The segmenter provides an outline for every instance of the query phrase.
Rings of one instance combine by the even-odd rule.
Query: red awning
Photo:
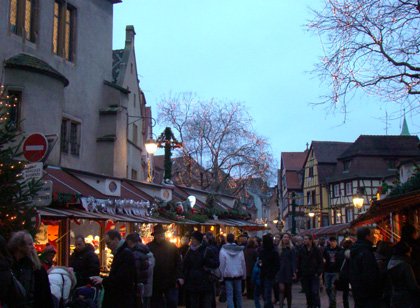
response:
[[[100,199],[106,199],[110,197],[99,192],[74,176],[64,171],[58,167],[54,167],[48,166],[44,171],[43,180],[51,180],[53,183],[53,194],[55,195],[55,199],[57,199],[57,194],[62,194],[84,196],[91,196]]]

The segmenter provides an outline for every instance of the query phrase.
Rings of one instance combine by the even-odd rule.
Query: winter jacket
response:
[[[353,294],[356,300],[371,299],[380,298],[381,290],[378,284],[380,279],[378,266],[372,249],[372,243],[366,240],[357,240],[354,245],[350,249],[349,279],[352,287]]]
[[[224,279],[230,279],[235,278],[246,279],[246,267],[244,253],[243,254],[244,246],[239,246],[233,243],[223,244],[219,254],[220,266],[219,268]]]
[[[270,249],[262,249],[259,255],[259,259],[261,260],[261,279],[264,280],[264,279],[273,280],[275,277],[279,269],[279,256],[277,251],[274,248]]]
[[[258,252],[256,248],[246,247],[244,251],[245,260],[246,266],[247,277],[251,277],[254,265],[256,261],[258,256]]]
[[[338,273],[340,269],[340,264],[337,262],[337,258],[338,252],[339,254],[342,249],[338,246],[334,248],[328,247],[327,246],[324,250],[323,257],[325,261],[324,270],[325,272],[332,273]]]
[[[99,260],[98,256],[95,254],[93,245],[87,244],[81,251],[75,250],[70,257],[70,265],[74,270],[77,280],[77,286],[83,286],[91,283],[90,278],[92,276],[98,276],[100,271],[100,267]]]
[[[48,276],[52,295],[59,301],[63,298],[63,303],[67,303],[70,298],[70,293],[72,289],[76,286],[76,279],[75,274],[66,267],[55,266],[51,268],[48,273]]]
[[[310,277],[316,275],[321,275],[323,271],[323,262],[321,253],[318,247],[312,246],[309,251],[306,246],[302,246],[298,253],[298,260],[297,265],[299,277]]]
[[[293,274],[296,273],[297,266],[296,253],[295,248],[291,247],[283,247],[279,252],[279,269],[276,275],[276,281],[282,283],[292,283],[293,279]]]
[[[409,258],[404,256],[392,256],[388,264],[387,268],[387,272],[392,285],[391,302],[392,307],[417,307],[413,305],[416,303],[420,303],[420,286],[417,284],[413,270],[409,263]]]
[[[148,275],[148,271],[149,263],[147,254],[151,251],[149,249],[146,245],[139,243],[138,243],[131,249],[132,251],[135,259],[136,275],[137,283],[147,284]]]
[[[16,278],[19,280],[26,291],[25,307],[38,308],[52,308],[53,306],[52,299],[48,277],[47,273],[43,267],[39,269],[33,269],[33,265],[31,260],[27,257],[26,257],[14,262],[12,266],[12,270]]]
[[[350,249],[342,249],[338,252],[337,256],[337,260],[339,268],[339,279],[345,283],[349,284],[349,273],[350,265],[349,267],[350,259]]]
[[[176,283],[177,279],[182,278],[182,264],[181,259],[178,248],[173,244],[165,240],[165,241],[159,243],[154,240],[148,244],[149,250],[153,253],[155,260],[155,265],[153,275],[153,294],[159,294],[161,291],[176,287]]]
[[[18,307],[15,305],[16,299],[12,297],[14,297],[13,292],[12,275],[11,268],[11,261],[5,258],[1,258],[0,261],[0,304],[4,306],[6,305],[11,308],[14,307]]]
[[[126,243],[120,244],[116,252],[115,252],[109,275],[103,279],[102,284],[105,290],[102,307],[105,308],[116,308],[135,307],[136,288],[135,287],[136,282],[135,261],[132,251],[128,248]]]
[[[216,248],[216,252],[210,247],[206,247],[201,245],[195,249],[190,247],[184,258],[183,267],[185,282],[185,290],[188,292],[194,293],[211,292],[213,288],[213,285],[209,279],[209,273],[207,268],[215,268],[219,267],[219,261]]]
[[[147,282],[144,286],[143,298],[144,297],[150,297],[152,296],[153,286],[153,275],[155,264],[155,260],[154,256],[152,252],[147,253],[148,261],[149,266],[147,270],[148,277],[147,278]]]

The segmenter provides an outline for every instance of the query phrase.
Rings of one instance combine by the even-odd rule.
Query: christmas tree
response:
[[[0,234],[7,239],[15,231],[26,229],[35,236],[38,217],[36,209],[31,204],[32,198],[39,189],[41,185],[39,181],[29,180],[23,180],[22,172],[25,167],[25,162],[19,160],[21,145],[24,137],[17,127],[16,123],[10,120],[10,114],[16,107],[17,102],[16,98],[8,96],[4,86],[0,84]]]

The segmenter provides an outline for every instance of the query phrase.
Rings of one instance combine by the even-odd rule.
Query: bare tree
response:
[[[207,186],[203,188],[218,192],[238,193],[246,184],[246,180],[259,177],[266,180],[272,175],[270,168],[273,164],[268,143],[264,138],[259,136],[253,131],[251,118],[242,104],[235,102],[224,103],[215,99],[207,100],[200,100],[191,93],[183,93],[178,95],[172,95],[163,99],[159,105],[159,118],[162,123],[172,126],[177,132],[184,145],[182,150],[187,162],[190,158],[201,166],[202,176],[206,177],[205,181],[200,181]]]
[[[314,18],[308,25],[309,29],[318,32],[324,43],[325,56],[315,70],[330,82],[332,93],[327,97],[327,101],[332,102],[335,106],[340,105],[345,111],[347,98],[357,89],[363,89],[369,93],[383,97],[388,101],[411,105],[411,109],[418,108],[420,100],[420,0],[325,0],[325,7],[321,10],[313,10]]]

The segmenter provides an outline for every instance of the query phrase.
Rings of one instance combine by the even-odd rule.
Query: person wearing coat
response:
[[[61,300],[64,305],[68,303],[70,299],[70,295],[71,291],[76,285],[76,278],[72,268],[65,267],[61,266],[56,266],[49,269],[48,276],[50,284],[51,292],[53,296],[54,307],[57,308],[61,306],[59,304]]]
[[[255,239],[253,238],[252,238],[248,240],[247,245],[244,251],[245,260],[247,272],[246,285],[246,290],[247,298],[250,299],[254,299],[253,293],[254,287],[252,281],[252,274],[253,268],[258,257],[257,244]]]
[[[13,261],[12,270],[15,277],[19,280],[26,292],[25,302],[23,307],[40,308],[53,308],[52,297],[47,273],[44,268],[43,268],[33,245],[33,239],[29,232],[22,230],[13,234],[8,243],[9,250],[13,257]]]
[[[357,240],[350,250],[349,274],[349,278],[355,303],[355,307],[359,308],[372,308],[379,307],[381,292],[379,285],[380,279],[379,269],[373,251],[373,235],[370,229],[366,227],[362,227],[357,230]]]
[[[133,252],[134,257],[135,261],[136,277],[136,303],[137,307],[142,308],[143,306],[142,300],[144,291],[144,286],[147,282],[148,276],[148,271],[149,263],[147,253],[150,252],[149,248],[145,245],[141,243],[141,240],[139,234],[134,232],[127,235],[125,239],[129,249]]]
[[[102,306],[102,308],[117,308],[136,307],[136,278],[135,261],[133,253],[128,247],[126,242],[121,237],[120,233],[115,230],[111,230],[106,233],[105,239],[106,244],[112,252],[114,257],[112,263],[109,276],[104,278],[98,277],[92,277],[91,280],[96,286],[101,284],[104,288],[104,296]]]
[[[272,297],[272,292],[273,286],[275,279],[276,274],[279,269],[279,256],[277,251],[274,246],[273,238],[272,234],[268,233],[263,236],[263,241],[262,249],[259,255],[259,259],[261,260],[261,282],[263,287],[264,301],[264,308],[273,308]]]
[[[220,266],[219,268],[222,276],[225,282],[227,303],[227,308],[234,308],[232,307],[241,308],[242,306],[242,280],[246,280],[246,270],[245,259],[243,251],[244,247],[234,243],[235,236],[230,232],[227,236],[227,244],[224,244],[220,250],[219,255]]]
[[[170,308],[177,307],[178,303],[178,290],[177,286],[183,285],[184,283],[182,271],[182,263],[178,248],[176,246],[165,239],[165,231],[162,225],[155,225],[153,232],[154,240],[147,245],[155,258],[155,264],[153,276],[153,293],[151,301],[151,307],[156,308]]]
[[[153,275],[155,264],[155,259],[153,254],[150,250],[148,254],[147,254],[149,266],[147,272],[147,282],[144,286],[143,299],[143,308],[150,308],[151,306],[151,300],[153,288]]]
[[[309,235],[305,235],[303,240],[303,244],[302,248],[298,251],[298,263],[297,261],[298,275],[302,282],[302,286],[306,296],[307,306],[311,308],[320,308],[320,277],[323,271],[323,261],[320,249],[314,244],[313,236]]]
[[[77,287],[83,286],[87,285],[91,283],[90,277],[94,276],[98,276],[100,272],[100,266],[98,257],[95,253],[94,248],[91,244],[86,244],[83,236],[80,235],[76,237],[75,244],[75,249],[73,253],[70,257],[69,265],[73,268],[77,279]]]
[[[296,252],[294,247],[291,241],[291,235],[288,233],[284,233],[282,237],[281,241],[279,245],[279,261],[280,267],[275,280],[279,282],[280,295],[279,299],[280,307],[283,307],[284,298],[286,298],[288,307],[290,308],[292,304],[292,288],[293,280],[296,279],[296,272],[297,268],[296,259]]]
[[[16,307],[20,307],[24,300],[24,294],[16,294],[18,290],[15,290],[11,268],[12,262],[12,258],[9,253],[7,249],[7,243],[5,239],[0,235],[0,295],[0,307],[5,307],[9,308]]]
[[[185,289],[186,293],[189,298],[188,301],[191,308],[210,308],[211,306],[214,294],[213,289],[213,284],[209,278],[209,273],[208,269],[219,267],[219,261],[217,251],[215,252],[210,248],[203,245],[203,234],[198,231],[194,231],[191,235],[191,244],[189,249],[185,256],[183,263],[183,268],[185,283]]]
[[[390,280],[392,288],[391,295],[391,308],[405,307],[406,308],[413,308],[420,307],[420,286],[417,284],[413,269],[410,264],[410,259],[411,247],[405,242],[400,241],[394,248],[394,252],[387,266],[387,273]]]

